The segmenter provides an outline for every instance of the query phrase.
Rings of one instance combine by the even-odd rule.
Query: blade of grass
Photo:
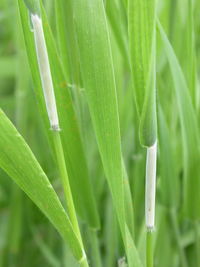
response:
[[[32,153],[30,149],[21,136],[17,131],[12,124],[1,110],[0,113],[0,125],[1,129],[0,138],[0,148],[1,152],[0,157],[0,165],[4,170],[32,200],[36,204],[52,223],[64,239],[68,244],[77,260],[80,261],[84,256],[80,244],[72,228],[72,226],[67,215],[64,210],[51,184]]]
[[[177,100],[180,119],[181,124],[182,140],[184,151],[183,149],[184,177],[184,209],[186,216],[192,220],[197,220],[200,216],[199,204],[200,202],[200,196],[199,192],[200,188],[200,183],[198,167],[199,165],[199,134],[197,120],[192,104],[191,98],[187,87],[185,79],[178,61],[174,52],[160,23],[158,23],[158,27],[163,44],[163,47],[166,53],[174,83],[175,95]]]
[[[44,94],[46,107],[51,128],[53,132],[54,149],[55,149],[57,161],[63,188],[69,216],[71,222],[75,233],[81,245],[82,250],[84,254],[84,248],[77,218],[72,195],[67,171],[65,161],[63,148],[61,140],[60,131],[59,118],[58,118],[56,101],[54,93],[54,90],[49,61],[49,57],[46,45],[46,42],[44,34],[42,19],[38,10],[37,13],[33,13],[30,10],[30,15],[31,21],[33,28],[35,47],[39,69],[43,92]],[[81,266],[88,266],[87,258],[88,257],[84,256],[80,263]],[[44,14],[42,3],[41,4],[42,13]]]
[[[155,30],[156,6],[156,0],[146,1],[148,0],[140,1],[141,0],[132,1],[130,0],[129,3],[128,12],[129,24],[128,22],[129,30],[130,53],[133,82],[134,94],[137,106],[138,113],[140,117],[140,140],[142,145],[148,147],[152,146],[156,141],[157,129],[156,106],[156,94],[155,77],[156,73],[155,68],[155,37],[156,39]]]
[[[156,1],[154,0],[135,1],[129,0],[128,3],[128,28],[129,32],[130,54],[131,67],[132,71],[134,95],[135,97],[137,108],[140,119],[139,134],[141,145],[147,147],[146,170],[145,212],[147,233],[146,240],[146,255],[147,257],[146,266],[149,267],[153,266],[153,240],[152,236],[155,222],[155,203],[156,181],[157,144],[157,126],[156,103],[156,44]]]
[[[43,16],[43,23],[45,36],[53,80],[56,99],[59,118],[60,119],[61,135],[62,142],[64,149],[66,163],[75,204],[76,209],[82,218],[93,228],[99,228],[99,220],[89,177],[87,165],[84,153],[76,117],[71,97],[58,55],[52,34],[43,8],[42,12]],[[49,131],[49,124],[46,110],[44,100],[40,78],[34,46],[33,34],[27,24],[29,17],[23,1],[19,0],[18,2],[21,19],[27,51],[30,66],[34,83],[35,91],[36,95],[49,139],[53,148],[53,137]]]
[[[114,204],[121,230],[127,252],[128,259],[134,258],[130,266],[139,266],[139,259],[132,239],[125,221],[123,174],[121,154],[121,148],[118,111],[115,80],[113,66],[108,28],[107,23],[104,6],[102,0],[88,1],[79,1],[72,1],[73,7],[73,11],[81,64],[81,70],[83,82],[89,106],[91,116],[94,127],[98,145],[105,172],[113,199]],[[130,249],[132,253],[128,250]]]
[[[178,61],[172,47],[169,42],[165,33],[161,25],[158,20],[158,27],[163,44],[167,57],[173,79],[179,112],[181,128],[183,148],[183,154],[184,188],[184,206],[183,206],[186,217],[193,221],[194,229],[195,233],[195,223],[199,220],[200,214],[199,208],[200,198],[199,189],[200,191],[200,180],[198,168],[200,163],[199,154],[199,131],[198,127],[197,118],[193,108],[191,96],[187,87],[186,81]],[[198,240],[196,238],[196,246],[199,247]],[[198,265],[198,254],[196,260]]]
[[[121,227],[125,221],[124,206],[123,181],[122,176],[121,147],[120,142],[119,123],[117,106],[116,91],[112,62],[109,40],[107,25],[105,17],[105,11],[101,0],[94,1],[89,3],[89,1],[79,1],[73,2],[73,9],[78,43],[81,62],[81,69],[83,81],[85,88],[89,106],[90,112],[95,130],[105,172],[107,177],[114,201],[119,220]],[[125,229],[123,225],[122,232],[124,236]]]

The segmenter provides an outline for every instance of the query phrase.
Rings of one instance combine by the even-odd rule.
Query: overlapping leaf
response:
[[[3,112],[0,109],[0,129],[1,127],[0,136],[0,166],[18,185],[31,199],[41,210],[47,217],[59,232],[64,239],[68,244],[77,260],[81,260],[83,256],[80,244],[74,232],[68,217],[57,196],[53,188],[45,174],[27,144]]]
[[[132,69],[133,82],[134,86],[133,86],[139,117],[140,115],[140,140],[142,145],[146,146],[150,146],[154,144],[156,140],[157,130],[156,105],[156,87],[155,82],[156,78],[155,63],[155,40],[156,36],[155,36],[156,0],[129,0],[128,3],[129,34],[130,52],[131,65]]]
[[[192,103],[188,88],[187,87],[185,79],[178,61],[171,45],[160,23],[158,23],[158,26],[163,45],[170,67],[171,72],[173,79],[175,91],[175,94],[178,106],[178,110],[180,118],[183,148],[184,177],[184,202],[185,210],[186,214],[189,218],[194,220],[200,218],[200,208],[199,210],[200,196],[199,192],[200,190],[200,176],[198,171],[200,162],[199,139],[199,134],[197,120]]]
[[[44,30],[51,68],[51,72],[53,80],[60,124],[61,130],[61,136],[65,154],[66,163],[75,204],[76,209],[83,219],[93,228],[99,228],[99,220],[89,178],[87,165],[84,153],[80,135],[75,112],[69,90],[61,65],[57,52],[53,37],[45,15],[44,10],[42,10],[44,25]],[[29,21],[28,12],[22,0],[18,0],[19,7],[26,46],[30,66],[34,83],[35,91],[42,117],[45,123],[46,129],[52,143],[52,137],[49,131],[49,124],[44,101],[40,78],[35,51],[33,34],[30,30],[28,22]]]
[[[115,79],[114,75],[109,33],[107,23],[103,1],[99,0],[89,1],[91,0],[78,0],[73,2],[73,11],[78,44],[81,64],[81,70],[84,88],[85,89],[91,116],[104,169],[112,195],[126,249],[130,266],[139,266],[140,261],[138,257],[136,249],[125,220],[124,196],[123,173],[122,161],[118,110]]]

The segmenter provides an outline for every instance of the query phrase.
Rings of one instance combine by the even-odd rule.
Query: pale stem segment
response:
[[[43,29],[42,21],[40,17],[36,14],[31,14],[31,19],[33,26],[34,35],[36,51],[39,68],[42,84],[43,91],[45,99],[46,106],[49,119],[52,129],[57,130],[59,129],[59,124],[57,110],[55,97],[54,92],[53,83],[51,74],[49,61],[46,44]]]
[[[146,170],[146,183],[145,202],[145,210],[146,226],[149,231],[153,231],[155,224],[155,204],[156,184],[156,172],[157,152],[157,142],[152,146],[147,148]]]
[[[147,148],[146,169],[146,180],[145,201],[145,216],[147,232],[146,239],[146,266],[149,267],[153,267],[153,233],[155,225],[155,205],[156,185],[156,173],[157,153],[157,142],[155,142],[152,146]]]

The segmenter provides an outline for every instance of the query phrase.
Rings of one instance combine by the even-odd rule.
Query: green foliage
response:
[[[173,78],[179,112],[180,119],[182,130],[183,147],[184,179],[184,190],[185,210],[186,214],[190,219],[194,220],[198,219],[200,215],[199,206],[200,196],[198,193],[200,189],[200,178],[197,170],[200,162],[199,151],[199,133],[197,120],[192,103],[188,88],[183,74],[180,66],[172,48],[160,24],[158,24],[163,43],[164,48],[168,59],[171,71]]]
[[[35,14],[39,14],[40,12],[40,7],[39,0],[24,0],[24,1],[30,12],[31,13]]]
[[[200,194],[199,163],[200,158],[199,145],[199,121],[200,96],[199,92],[200,46],[200,30],[199,1],[153,0],[30,0],[1,0],[0,5],[0,86],[0,130],[0,267],[41,267],[45,266],[66,267],[85,266],[85,262],[79,262],[84,247],[90,267],[110,267],[119,266],[148,267],[152,262],[152,250],[154,258],[154,267],[161,266],[165,267],[172,266],[195,267],[199,266],[199,212]],[[45,104],[36,54],[31,14],[37,14],[42,20],[58,112],[61,131],[57,134],[51,131]],[[146,149],[157,141],[158,151],[157,176],[156,217],[155,232],[146,239],[144,208],[145,204],[145,171]],[[64,199],[66,195],[60,174],[66,174],[65,165],[68,175],[83,242],[82,246],[71,216],[70,204]],[[149,247],[146,254],[146,242]]]
[[[60,119],[61,136],[65,154],[67,168],[74,198],[76,207],[79,213],[84,220],[88,221],[92,228],[99,228],[99,221],[96,209],[94,197],[92,191],[86,162],[78,126],[75,112],[73,106],[71,97],[65,76],[64,76],[61,64],[57,52],[54,40],[51,32],[48,26],[48,22],[43,11],[42,13],[45,27],[44,28],[50,64],[58,110],[58,115]],[[29,61],[32,73],[32,77],[34,82],[36,94],[41,113],[45,123],[47,133],[49,136],[51,144],[53,137],[49,130],[50,126],[48,121],[41,83],[38,69],[34,46],[33,34],[27,24],[28,15],[22,1],[19,1],[20,12],[21,16],[21,22],[22,22]],[[84,209],[86,205],[88,209]]]
[[[134,92],[139,116],[140,116],[140,140],[142,145],[147,146],[151,146],[156,142],[157,129],[156,106],[156,70],[155,72],[156,42],[155,28],[156,20],[156,0],[146,0],[142,1],[138,0],[135,1],[129,0],[128,14],[129,24],[128,22],[129,32],[130,55],[133,79],[133,88]]]
[[[0,114],[0,122],[1,130],[0,147],[1,151],[0,158],[0,165],[8,174],[33,201],[42,211],[49,219],[67,242],[71,248],[73,252],[75,257],[79,260],[83,257],[81,248],[78,240],[74,233],[70,222],[68,217],[63,208],[52,186],[32,153],[30,149],[21,136],[14,127],[5,115],[1,109]]]

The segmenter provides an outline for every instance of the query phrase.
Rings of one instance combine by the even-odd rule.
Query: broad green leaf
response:
[[[0,109],[0,126],[1,130],[0,135],[0,166],[30,198],[40,209],[51,222],[68,244],[77,260],[81,260],[83,256],[80,244],[76,236],[73,231],[72,226],[67,215],[64,210],[52,186],[27,144],[3,112]]]
[[[67,167],[69,173],[70,181],[74,197],[75,204],[77,210],[82,209],[81,212],[82,216],[88,223],[91,228],[98,229],[100,226],[100,224],[95,201],[89,177],[88,169],[80,134],[78,124],[71,97],[69,89],[66,85],[62,87],[61,85],[65,79],[61,65],[54,42],[53,36],[50,30],[44,9],[42,9],[43,23],[49,56],[56,95],[58,111],[60,120],[62,142],[66,151],[65,155]],[[63,89],[66,88],[63,93]],[[71,162],[73,159],[73,163]],[[77,165],[79,166],[77,169]]]
[[[93,228],[99,228],[99,220],[89,177],[87,165],[79,130],[76,116],[67,82],[63,73],[62,67],[59,59],[54,41],[48,22],[44,13],[44,9],[42,9],[44,24],[44,30],[51,68],[51,72],[53,80],[56,99],[61,131],[61,136],[65,154],[66,163],[75,204],[76,209],[83,219]],[[52,145],[52,135],[48,128],[50,128],[46,110],[40,78],[35,51],[33,34],[30,30],[28,23],[29,16],[26,8],[22,0],[18,0],[19,7],[28,57],[31,70],[37,99],[42,117],[44,121],[47,133]]]
[[[118,214],[118,218],[124,235],[125,227],[124,201],[123,182],[123,176],[121,156],[121,149],[119,125],[118,111],[116,93],[116,88],[111,53],[106,17],[102,0],[88,1],[79,1],[73,1],[73,10],[78,44],[81,63],[81,70],[83,82],[95,131],[100,152],[105,172],[107,177],[114,201],[116,210]]]
[[[169,63],[171,72],[173,79],[175,91],[176,98],[177,102],[181,125],[182,140],[183,146],[183,157],[184,179],[184,209],[186,216],[193,220],[200,218],[200,208],[199,210],[200,196],[199,192],[200,190],[200,183],[199,166],[200,162],[199,139],[199,134],[197,120],[193,107],[190,94],[186,84],[185,78],[183,74],[180,66],[172,47],[169,42],[165,33],[160,23],[158,21],[158,27],[163,44],[164,49]]]
[[[133,88],[139,116],[140,116],[140,141],[143,146],[150,146],[154,144],[156,140],[157,130],[156,105],[156,87],[155,83],[156,75],[155,65],[156,39],[155,23],[156,13],[156,0],[128,0],[128,22],[129,32],[130,54],[133,82]]]
[[[73,9],[74,19],[80,58],[81,72],[85,91],[94,128],[103,165],[113,199],[114,204],[121,230],[128,258],[131,266],[140,266],[137,264],[139,260],[135,246],[125,221],[124,193],[123,176],[123,172],[120,135],[118,110],[115,79],[114,75],[109,33],[107,23],[103,1],[99,0],[89,1],[91,0],[78,0],[73,2]]]

